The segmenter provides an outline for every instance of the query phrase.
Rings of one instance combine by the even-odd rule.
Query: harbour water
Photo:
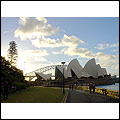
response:
[[[95,87],[102,88],[113,90],[119,90],[119,83],[116,83],[112,85],[103,85],[97,86]]]

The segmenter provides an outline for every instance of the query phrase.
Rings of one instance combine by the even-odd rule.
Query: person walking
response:
[[[89,86],[89,90],[92,95],[92,90],[91,92],[92,88],[92,83],[90,83]]]
[[[72,85],[72,91],[73,89],[73,83]]]
[[[69,89],[71,89],[71,86],[69,84]]]
[[[93,93],[95,93],[95,84],[93,84]]]

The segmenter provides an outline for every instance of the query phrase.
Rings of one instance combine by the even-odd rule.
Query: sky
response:
[[[119,36],[118,31],[119,33],[119,1],[1,1],[1,55],[7,57],[7,51],[9,47],[9,42],[14,40],[18,46],[18,67],[23,70],[25,69],[25,73],[35,70],[38,68],[52,64],[61,64],[61,61],[64,61],[68,64],[72,59],[77,58],[80,63],[84,68],[85,63],[93,57],[96,59],[96,63],[100,63],[101,67],[105,67],[108,73],[116,74],[119,75],[119,43],[118,45]],[[95,118],[110,118],[119,118],[119,109],[118,104],[91,104],[75,104],[71,104],[69,110],[69,106],[65,107],[64,105],[60,104],[31,104],[2,104],[2,117],[7,118],[16,119],[18,116],[22,118],[43,118],[47,117],[56,119],[58,116],[63,119],[66,118],[83,118],[87,117],[92,119]],[[93,110],[98,108],[94,115],[85,108],[89,107]],[[23,16],[31,17],[35,20],[24,19],[18,18]],[[36,16],[41,17],[46,17],[41,19],[35,19]],[[77,110],[71,114],[71,108]],[[50,110],[55,112],[54,117]],[[29,109],[29,105],[33,110]],[[62,112],[62,116],[58,115]],[[85,116],[87,111],[88,116]],[[98,115],[102,112],[101,116]],[[80,116],[79,113],[83,113]],[[21,116],[18,114],[21,113]],[[48,114],[46,117],[46,113]],[[56,113],[55,108],[57,111]],[[38,114],[41,113],[41,115]]]
[[[46,66],[59,64],[60,65],[62,61],[66,61],[66,66],[71,60],[76,58],[79,62],[82,67],[87,63],[90,59],[95,58],[96,64],[100,64],[101,68],[106,68],[108,74],[115,75],[119,75],[119,17],[2,17],[1,20],[1,55],[7,59],[7,51],[9,47],[9,42],[14,41],[17,43],[18,55],[17,67],[27,73]]]

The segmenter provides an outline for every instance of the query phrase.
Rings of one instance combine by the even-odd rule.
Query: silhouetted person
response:
[[[107,95],[107,92],[105,88],[105,95]]]
[[[72,85],[72,91],[73,89],[73,83]]]
[[[103,94],[104,96],[104,89],[102,89]]]
[[[4,82],[4,91],[3,95],[4,99],[8,99],[8,82]]]
[[[89,89],[90,93],[92,93],[91,89],[92,91],[92,83],[89,84]]]
[[[95,84],[93,84],[93,93],[95,93]]]

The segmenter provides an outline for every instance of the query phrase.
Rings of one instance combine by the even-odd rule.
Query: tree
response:
[[[9,43],[8,55],[8,59],[10,59],[11,66],[12,65],[16,65],[17,59],[18,58],[17,45],[15,42],[16,41],[12,41],[10,42]]]
[[[15,83],[18,88],[17,87],[18,91],[20,89],[24,89],[26,86],[26,82],[23,75],[23,71],[19,69],[14,66],[11,66],[10,62],[9,61],[4,58],[6,57],[1,56],[1,93],[2,95],[4,91],[3,87],[4,88],[3,86],[5,81],[6,82],[7,80],[9,87],[9,93],[12,89],[11,85],[12,87],[14,84]]]

